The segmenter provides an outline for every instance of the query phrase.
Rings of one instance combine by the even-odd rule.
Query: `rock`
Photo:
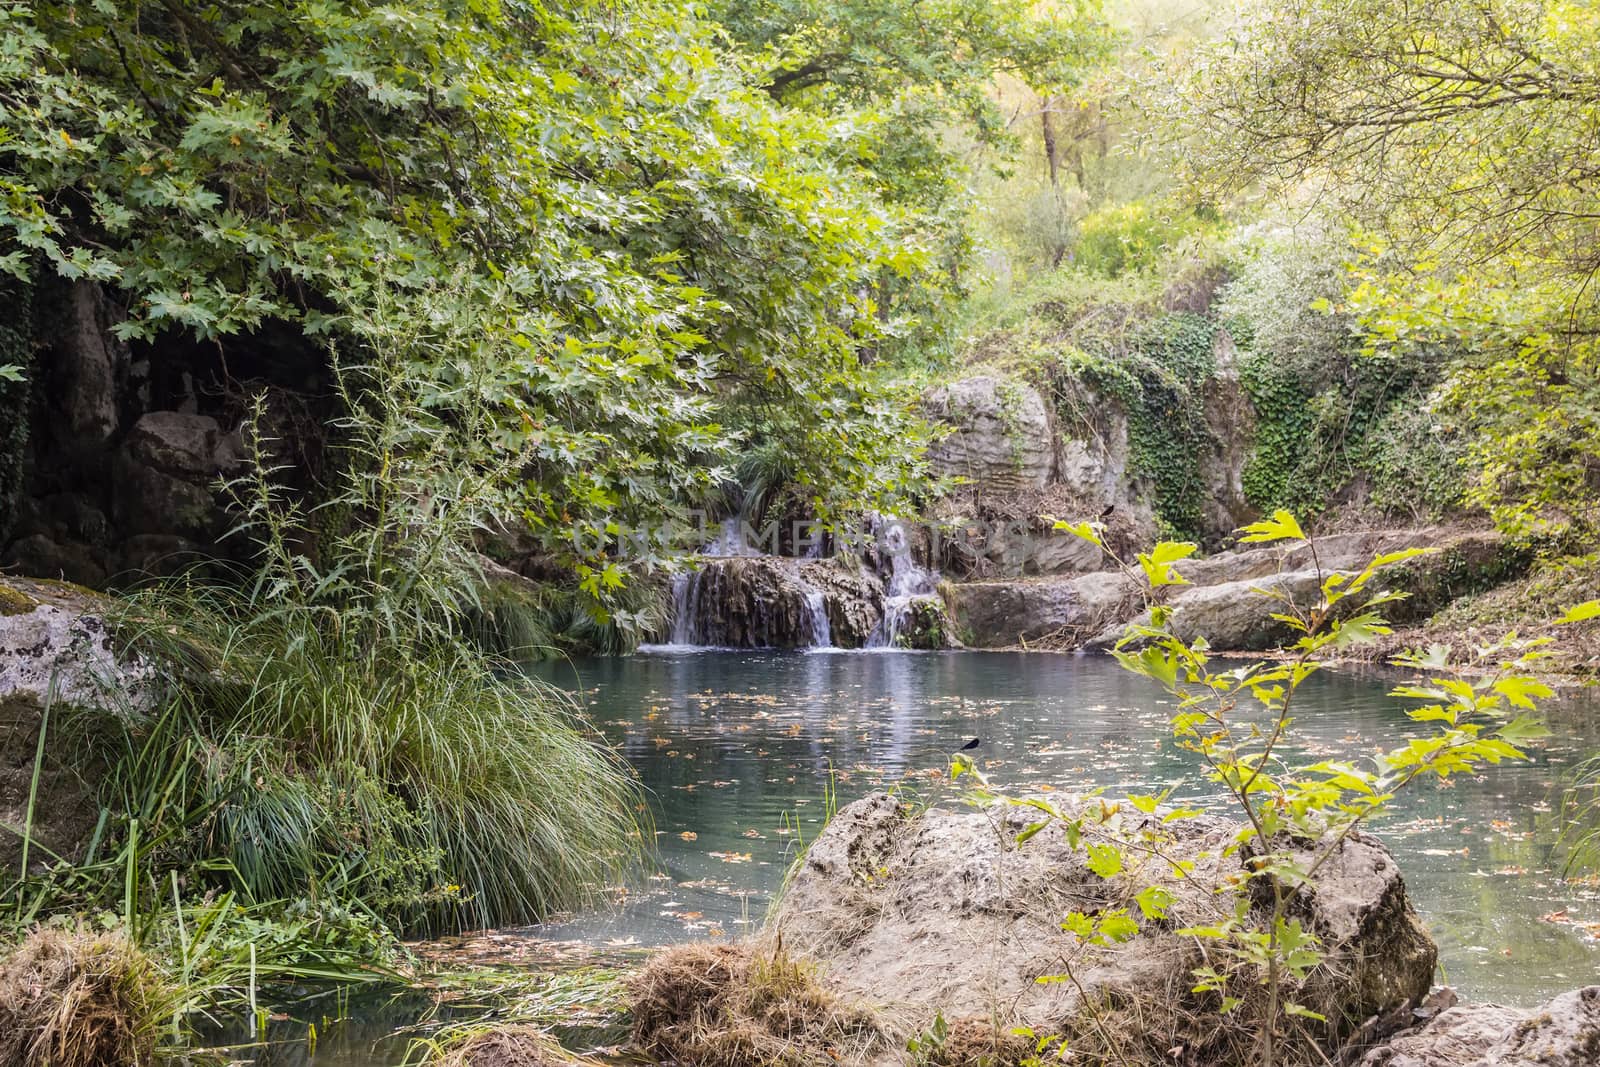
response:
[[[119,454],[114,461],[115,473],[113,512],[119,527],[129,535],[148,534],[176,536],[201,541],[210,541],[220,532],[225,522],[225,515],[209,489],[142,463],[125,454]]]
[[[1221,1015],[1215,995],[1190,993],[1189,971],[1205,962],[1199,941],[1172,931],[1219,921],[1217,889],[1242,870],[1238,855],[1222,855],[1238,826],[1222,818],[1204,817],[1172,822],[1163,854],[1194,863],[1188,878],[1173,878],[1164,864],[1141,865],[1106,880],[1088,869],[1085,851],[1052,826],[1019,846],[1015,836],[1034,820],[1024,809],[1001,805],[978,811],[929,810],[919,813],[880,793],[842,808],[814,843],[774,913],[772,926],[788,949],[816,962],[829,987],[846,996],[887,1003],[888,1013],[923,1020],[1004,1014],[997,1024],[1031,1026],[1040,1034],[1072,1034],[1093,1063],[1095,1035],[1111,1013],[1111,1026],[1135,1062],[1231,1063],[1246,1020]],[[1294,997],[1330,1017],[1323,1043],[1331,1048],[1365,1018],[1413,1005],[1428,992],[1437,950],[1410,907],[1397,866],[1381,843],[1357,832],[1319,870],[1316,886],[1297,907],[1300,919],[1317,932],[1329,957]],[[1059,925],[1068,913],[1122,907],[1155,878],[1173,897],[1165,919],[1148,921],[1132,939],[1099,947],[1083,944]],[[1050,800],[1071,815],[1099,806],[1100,800],[1050,793]],[[1070,966],[1073,981],[1038,983],[1040,976],[1060,975]],[[1145,819],[1131,808],[1111,819]]]
[[[154,677],[148,668],[117,653],[105,615],[110,601],[88,590],[61,582],[0,577],[0,822],[17,828],[25,824],[40,729],[53,726],[44,719],[46,707],[93,706],[112,698],[140,709],[149,705]],[[33,853],[42,862],[49,853],[67,856],[85,842],[98,814],[84,783],[93,779],[93,768],[79,765],[64,766],[51,759],[47,736],[47,760],[40,773],[38,798],[34,810],[34,837],[48,852]],[[14,867],[21,857],[18,837],[0,831],[0,868]]]
[[[945,567],[961,578],[1015,578],[1027,576],[1094,572],[1105,566],[1105,555],[1097,546],[1068,532],[1055,529],[1053,522],[1041,515],[1024,518],[989,518],[948,522],[942,526],[937,552]]]
[[[1398,1035],[1380,1047],[1370,1050],[1360,1061],[1362,1067],[1463,1067],[1478,1060],[1508,1030],[1528,1017],[1528,1011],[1493,1004],[1454,1005],[1439,1013],[1422,1027]]]
[[[121,572],[126,576],[140,577],[178,574],[205,562],[210,558],[200,544],[179,536],[164,534],[140,534],[128,538],[121,547]]]
[[[1462,1004],[1444,1010],[1421,1027],[1402,1034],[1366,1054],[1361,1067],[1593,1067],[1600,1062],[1600,986],[1591,986],[1561,994],[1531,1011],[1490,1004]]]
[[[1053,647],[1071,648],[1129,617],[1142,604],[1137,588],[1118,572],[1100,572],[1068,578],[1057,577],[1018,581],[967,582],[949,587],[947,597],[957,634],[968,646],[983,648],[1008,647],[1024,643],[1047,642]]]
[[[27,699],[41,705],[48,700],[73,705],[92,705],[104,699],[108,685],[125,694],[131,684],[136,690],[149,680],[147,669],[119,657],[105,615],[113,602],[93,591],[64,582],[0,576],[0,699]]]
[[[928,393],[924,403],[930,416],[952,428],[949,434],[929,447],[928,457],[936,473],[971,479],[983,494],[1003,494],[1042,489],[1049,483],[1055,466],[1055,443],[1049,410],[1039,393],[1029,386],[999,376],[979,375],[940,387]]]
[[[125,446],[129,455],[139,462],[173,476],[206,484],[220,474],[237,468],[243,461],[242,448],[236,434],[225,434],[214,419],[207,416],[169,411],[156,411],[141,416],[129,433]]]
[[[842,647],[860,647],[881,615],[882,587],[875,577],[837,561],[806,561],[774,556],[733,556],[709,559],[675,585],[671,638],[680,643],[719,647],[758,648],[803,648],[827,642]]]
[[[128,356],[126,344],[116,339],[110,328],[121,316],[97,283],[79,279],[70,290],[67,311],[69,317],[57,348],[57,366],[53,368],[54,384],[51,390],[63,421],[55,428],[57,437],[74,452],[103,445],[115,432],[119,423],[119,387],[126,370]]]
[[[881,617],[884,592],[881,580],[865,568],[840,559],[806,560],[798,563],[797,570],[805,585],[822,593],[832,644],[844,648],[858,648],[864,645]]]
[[[1600,984],[1561,994],[1535,1009],[1528,1018],[1515,1024],[1493,1044],[1472,1067],[1535,1067],[1593,1067],[1600,1062]]]
[[[1197,458],[1198,473],[1206,489],[1202,503],[1202,524],[1208,544],[1226,538],[1236,529],[1255,519],[1260,513],[1246,501],[1242,478],[1255,444],[1255,411],[1247,391],[1243,388],[1237,369],[1237,348],[1230,334],[1224,329],[1218,331],[1212,348],[1216,372],[1204,382],[1202,399],[1205,421],[1211,432],[1207,436],[1207,445]]]
[[[84,544],[71,541],[60,543],[43,534],[32,534],[11,544],[6,551],[6,557],[15,567],[28,573],[92,587],[103,586],[109,573],[103,557]]]

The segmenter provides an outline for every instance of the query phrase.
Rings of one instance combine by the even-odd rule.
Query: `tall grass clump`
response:
[[[403,932],[529,921],[582,902],[619,873],[641,849],[636,782],[620,758],[593,738],[576,705],[561,692],[524,676],[473,638],[486,601],[476,538],[514,513],[525,455],[500,444],[504,412],[488,406],[486,376],[502,374],[507,356],[490,346],[478,312],[458,309],[444,290],[410,295],[403,310],[381,293],[371,321],[350,324],[330,362],[342,416],[329,427],[332,473],[319,488],[285,488],[270,435],[272,398],[259,395],[244,426],[247,472],[229,486],[256,562],[233,581],[177,579],[130,596],[114,629],[129,652],[154,668],[145,699],[109,699],[63,718],[63,728],[108,771],[97,784],[105,812],[99,854],[136,857],[120,896],[166,892],[166,874],[178,871],[187,890],[238,891],[246,901],[327,901]]]
[[[104,746],[103,802],[139,817],[143,833],[158,837],[175,830],[164,863],[181,870],[225,862],[227,875],[257,900],[325,897],[359,904],[405,930],[529,921],[575,903],[616,874],[638,848],[634,784],[615,756],[586,736],[579,711],[563,693],[527,678],[464,641],[413,635],[402,643],[343,633],[341,616],[299,604],[268,610],[216,587],[172,585],[140,597],[139,648],[173,669],[159,707],[147,715],[116,707],[80,715],[76,724],[88,741]]]

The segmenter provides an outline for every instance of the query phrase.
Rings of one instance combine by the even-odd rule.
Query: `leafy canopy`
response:
[[[740,447],[761,442],[795,456],[795,479],[818,513],[893,500],[918,477],[919,430],[902,395],[862,364],[861,353],[906,327],[874,297],[881,285],[938,290],[925,212],[887,196],[877,163],[881,117],[787,106],[756,86],[768,60],[749,61],[697,13],[671,5],[474,0],[339,4],[238,1],[131,3],[0,4],[0,268],[17,275],[89,279],[116,288],[129,309],[121,334],[154,343],[170,330],[224,341],[284,319],[337,346],[361,348],[354,324],[376,313],[382,292],[429,307],[443,287],[480,320],[473,385],[498,413],[496,447],[528,457],[519,508],[549,546],[612,572],[601,554],[631,525],[656,520],[714,490]],[[417,362],[424,403],[447,408],[462,378],[448,357]],[[965,45],[948,45],[938,68],[976,77]],[[927,74],[920,63],[896,77],[949,89],[956,74]],[[990,4],[994,29],[1011,8]]]
[[[1593,5],[1552,0],[1430,0],[1398,6],[1374,0],[1263,0],[1248,6],[1228,33],[1196,55],[1169,101],[1169,118],[1197,128],[1190,158],[1196,178],[1234,188],[1256,180],[1294,192],[1308,186],[1345,209],[1366,229],[1343,305],[1365,330],[1368,354],[1404,353],[1444,346],[1460,357],[1440,396],[1439,411],[1469,436],[1476,480],[1469,497],[1513,531],[1592,530],[1600,514],[1596,334],[1600,322],[1592,279],[1600,267],[1600,176],[1591,160],[1600,125],[1600,12]]]

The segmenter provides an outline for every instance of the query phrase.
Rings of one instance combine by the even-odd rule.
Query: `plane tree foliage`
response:
[[[422,408],[445,420],[470,363],[475,401],[498,411],[492,449],[524,458],[511,500],[551,550],[600,566],[600,588],[620,578],[605,556],[628,526],[651,525],[718,489],[738,452],[755,442],[787,452],[799,489],[821,515],[903,497],[920,475],[914,406],[862,358],[907,326],[874,298],[887,278],[907,291],[943,285],[931,268],[940,236],[923,205],[886,195],[882,113],[793,106],[770,86],[771,55],[683,5],[522,0],[421,0],[417,3],[18,1],[0,2],[0,269],[26,282],[87,279],[110,288],[129,311],[117,330],[156,352],[173,332],[224,343],[285,321],[359,364],[365,321],[421,315],[445,294],[476,323],[470,360],[428,346],[410,365]],[[879,81],[968,89],[989,59],[970,53],[1017,43],[971,35],[960,47],[941,41]],[[1012,4],[967,2],[973,13],[1010,16]],[[961,72],[927,80],[925,63]]]

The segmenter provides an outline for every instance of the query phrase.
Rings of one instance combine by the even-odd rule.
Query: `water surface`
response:
[[[761,921],[791,861],[823,825],[829,807],[883,788],[926,799],[957,798],[943,773],[952,751],[976,736],[982,766],[996,787],[1152,793],[1172,785],[1175,800],[1214,805],[1193,760],[1167,737],[1168,710],[1155,686],[1101,657],[983,653],[657,651],[632,657],[546,665],[539,674],[581,693],[592,718],[638,770],[650,794],[657,831],[654,871],[615,891],[618,906],[524,931],[499,931],[492,939],[526,946],[534,958],[561,949],[543,940],[575,941],[626,961],[646,947],[685,940],[736,936]],[[1566,989],[1600,980],[1600,945],[1584,929],[1600,930],[1600,888],[1560,880],[1552,814],[1565,774],[1585,752],[1600,749],[1600,699],[1572,695],[1547,709],[1553,734],[1529,764],[1504,765],[1445,785],[1421,782],[1376,829],[1398,856],[1411,897],[1440,946],[1443,978],[1469,997],[1529,1006]],[[234,1050],[233,1060],[261,1067],[389,1067],[400,1062],[418,1020],[442,1013],[426,996],[291,1008],[262,1045]],[[1398,676],[1329,672],[1307,683],[1295,729],[1303,751],[1340,759],[1420,731],[1385,694]],[[594,1050],[617,1038],[579,1036],[573,1047]],[[313,1025],[319,1037],[313,1048],[304,1039]]]
[[[892,788],[927,798],[953,795],[942,772],[952,751],[977,736],[984,769],[997,787],[1151,793],[1172,786],[1175,800],[1213,803],[1191,756],[1167,737],[1168,710],[1154,684],[1125,672],[1105,657],[996,653],[800,653],[660,650],[633,657],[549,665],[545,677],[582,692],[593,718],[638,769],[654,800],[659,868],[652,879],[618,893],[619,907],[540,928],[535,934],[621,947],[736,935],[760,921],[799,846],[823,825],[830,790],[841,804],[874,790]],[[1528,1005],[1600,976],[1600,946],[1581,923],[1600,923],[1600,889],[1561,881],[1552,814],[1566,769],[1600,744],[1600,701],[1570,696],[1550,706],[1551,736],[1529,764],[1504,765],[1448,783],[1419,782],[1375,828],[1397,854],[1414,903],[1440,946],[1443,978],[1469,997]],[[1329,672],[1303,688],[1295,730],[1303,751],[1340,759],[1421,731],[1385,694],[1398,676]]]

